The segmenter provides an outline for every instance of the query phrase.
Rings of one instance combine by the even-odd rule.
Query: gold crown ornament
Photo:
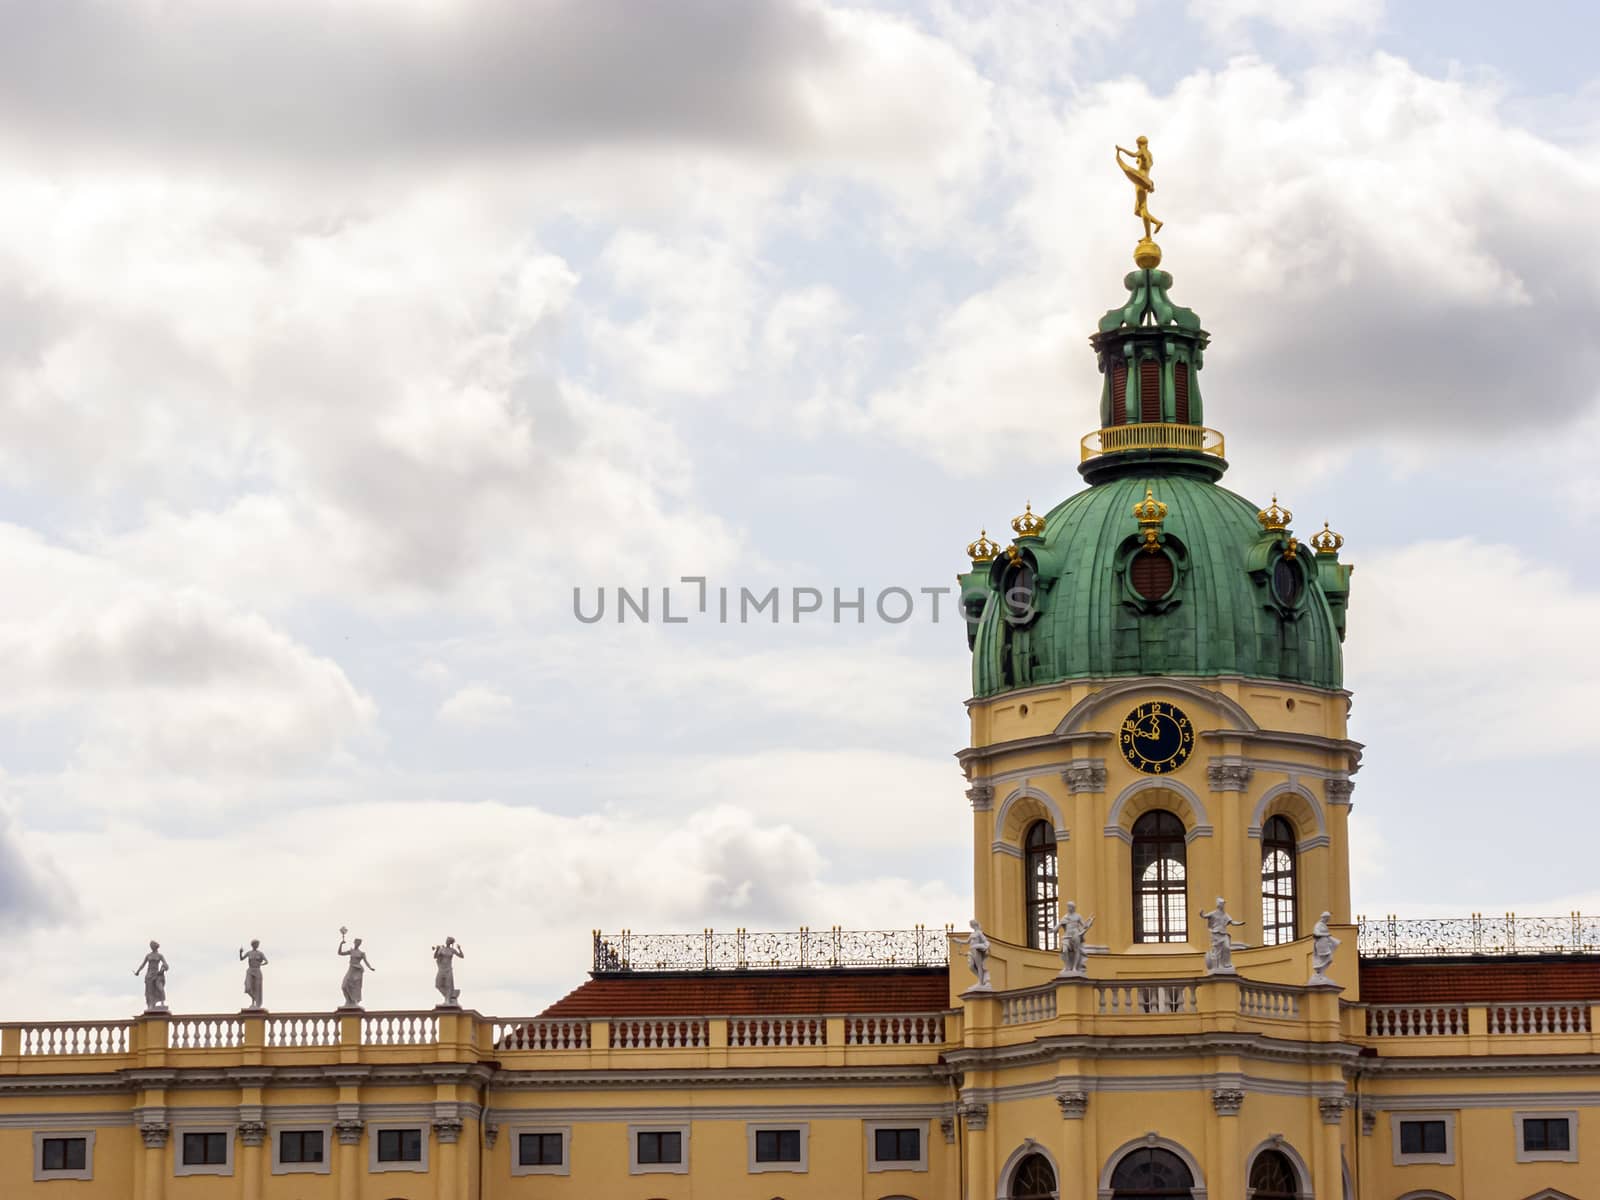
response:
[[[1343,536],[1331,530],[1328,524],[1325,520],[1324,529],[1311,537],[1310,543],[1318,555],[1336,555],[1345,542]]]
[[[1133,506],[1133,514],[1137,520],[1142,534],[1143,549],[1148,552],[1156,552],[1159,545],[1159,535],[1165,518],[1168,512],[1168,506],[1154,498],[1152,489],[1148,486],[1145,499]]]
[[[1013,530],[1017,537],[1043,537],[1046,525],[1045,518],[1031,512],[1031,501],[1025,505],[1025,512],[1012,520],[1011,525]]]
[[[1264,509],[1258,511],[1257,518],[1265,532],[1281,532],[1286,530],[1293,515],[1291,511],[1278,505],[1276,494],[1274,494],[1271,505]]]
[[[1001,547],[996,542],[987,538],[986,529],[980,531],[980,538],[967,545],[967,554],[975,565],[985,564],[993,561],[1000,551]]]

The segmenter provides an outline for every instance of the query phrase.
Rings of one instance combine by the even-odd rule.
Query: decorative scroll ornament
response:
[[[948,926],[930,928],[921,925],[909,930],[854,931],[838,928],[772,932],[703,930],[699,933],[665,934],[594,932],[593,970],[602,974],[660,972],[883,967],[943,967],[949,964]]]
[[[1169,510],[1166,504],[1155,499],[1151,488],[1147,487],[1146,498],[1133,506],[1133,514],[1138,522],[1141,533],[1141,550],[1152,553],[1158,552],[1160,536],[1163,524]]]
[[[1257,516],[1259,522],[1265,532],[1274,533],[1284,532],[1288,527],[1293,515],[1292,511],[1279,506],[1275,492],[1271,504],[1266,508],[1258,511]]]
[[[1365,959],[1392,957],[1460,957],[1486,955],[1555,954],[1600,955],[1600,918],[1573,912],[1564,917],[1525,917],[1510,913],[1498,918],[1475,914],[1468,918],[1399,920],[1392,916],[1382,919],[1358,918],[1358,954]]]
[[[1045,518],[1031,512],[1031,501],[1025,504],[1025,512],[1012,520],[1011,526],[1017,537],[1043,537],[1046,525]]]
[[[443,1119],[432,1122],[432,1128],[440,1144],[454,1144],[458,1142],[463,1128],[463,1122],[458,1119]]]
[[[1056,1098],[1063,1119],[1081,1119],[1085,1117],[1089,1098],[1087,1093],[1082,1090],[1058,1092]]]
[[[980,531],[980,538],[966,545],[967,554],[975,566],[992,562],[1001,550],[999,544],[987,538],[986,529]]]
[[[238,1132],[241,1143],[246,1146],[262,1146],[265,1142],[267,1131],[267,1127],[263,1121],[242,1121],[238,1127]]]
[[[1329,523],[1325,520],[1324,529],[1313,535],[1310,539],[1311,546],[1318,555],[1336,555],[1345,543],[1343,536],[1331,530]]]
[[[981,1131],[986,1128],[989,1111],[989,1107],[986,1103],[976,1102],[965,1102],[958,1106],[958,1112],[971,1132]]]
[[[1342,1123],[1344,1111],[1346,1105],[1344,1097],[1324,1097],[1319,1100],[1319,1111],[1323,1122],[1327,1125],[1338,1125]]]
[[[151,1149],[161,1149],[167,1145],[170,1132],[170,1126],[164,1123],[148,1122],[140,1125],[140,1133],[144,1146]]]
[[[364,1123],[360,1120],[339,1120],[334,1123],[334,1129],[340,1145],[354,1145],[359,1144],[364,1128]]]

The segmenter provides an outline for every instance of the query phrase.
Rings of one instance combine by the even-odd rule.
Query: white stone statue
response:
[[[1086,919],[1077,912],[1075,902],[1070,900],[1066,904],[1066,911],[1056,925],[1063,968],[1058,977],[1086,977],[1086,964],[1085,941],[1087,933],[1096,919],[1092,916]]]
[[[342,982],[343,1007],[352,1008],[361,1008],[364,970],[376,970],[365,952],[361,949],[362,939],[357,937],[347,949],[345,939],[348,927],[340,927],[341,938],[338,954],[349,958],[350,962]]]
[[[1210,933],[1211,945],[1205,960],[1207,972],[1211,974],[1236,974],[1232,959],[1232,940],[1229,931],[1230,926],[1243,926],[1245,922],[1233,918],[1226,912],[1224,899],[1217,896],[1215,910],[1208,912],[1202,911],[1200,915],[1206,922]]]
[[[133,972],[137,976],[143,972],[144,976],[145,1006],[147,1011],[166,1011],[165,977],[168,967],[167,961],[161,953],[157,941],[151,940],[149,944],[150,950]]]
[[[443,1006],[454,1007],[458,1004],[459,990],[455,988],[453,977],[453,959],[464,958],[464,952],[456,943],[454,937],[447,937],[443,944],[434,946],[431,951],[436,964],[436,973],[434,985],[443,998]]]
[[[1330,933],[1329,924],[1331,913],[1323,912],[1313,927],[1312,970],[1309,986],[1339,987],[1326,974],[1327,968],[1332,964],[1336,948],[1341,944],[1341,940]]]
[[[270,960],[259,950],[260,944],[259,939],[251,939],[248,952],[242,946],[239,950],[239,960],[248,963],[244,978],[243,990],[250,999],[246,1011],[259,1010],[263,1008],[263,977],[261,969]]]
[[[967,946],[967,958],[969,967],[977,978],[973,990],[991,990],[991,983],[986,961],[990,951],[990,944],[977,919],[969,921],[971,933],[964,937],[956,936],[954,940]]]

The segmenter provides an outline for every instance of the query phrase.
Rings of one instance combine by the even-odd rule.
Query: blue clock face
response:
[[[1161,774],[1170,773],[1182,767],[1192,753],[1194,742],[1194,728],[1184,712],[1171,703],[1152,701],[1135,708],[1122,723],[1119,738],[1120,751],[1131,766],[1146,774]]]

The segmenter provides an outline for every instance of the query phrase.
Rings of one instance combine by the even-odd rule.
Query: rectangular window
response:
[[[1567,1117],[1551,1118],[1524,1117],[1521,1121],[1524,1151],[1567,1151],[1571,1149],[1570,1125]]]
[[[755,1156],[758,1163],[784,1162],[789,1163],[801,1161],[801,1135],[799,1129],[784,1129],[782,1130],[757,1130],[756,1135],[756,1149]]]
[[[682,1162],[682,1134],[678,1131],[646,1131],[637,1133],[637,1163],[642,1164],[678,1164]]]
[[[557,1132],[519,1134],[519,1164],[523,1166],[563,1166],[563,1136]]]
[[[320,1163],[324,1161],[324,1136],[321,1130],[286,1130],[279,1134],[279,1162],[285,1164],[303,1164]]]
[[[84,1171],[87,1167],[87,1139],[82,1137],[52,1137],[41,1140],[41,1170],[46,1171]]]
[[[378,1132],[377,1157],[378,1162],[420,1162],[422,1157],[422,1133],[420,1129],[385,1129]]]
[[[1400,1122],[1400,1148],[1402,1154],[1431,1154],[1442,1155],[1447,1153],[1446,1121],[1441,1120],[1409,1120]]]
[[[920,1128],[880,1128],[875,1131],[874,1156],[878,1162],[917,1162],[921,1159]]]
[[[205,1165],[225,1165],[227,1161],[227,1134],[220,1132],[185,1132],[182,1141],[182,1165],[188,1166]]]

